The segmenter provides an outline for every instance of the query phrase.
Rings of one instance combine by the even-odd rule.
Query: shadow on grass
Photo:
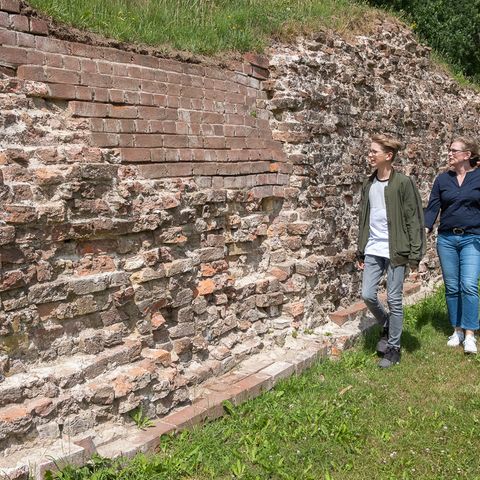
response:
[[[445,289],[441,288],[432,295],[422,300],[415,305],[409,306],[405,309],[404,328],[402,334],[402,346],[405,351],[409,352],[413,352],[420,349],[422,345],[421,340],[422,336],[421,332],[426,325],[431,325],[434,329],[446,336],[450,335],[452,328],[449,321],[445,303],[444,290]],[[376,345],[380,337],[380,327],[376,325],[367,330],[364,336],[363,349],[370,354],[376,352]]]
[[[378,341],[380,337],[380,327],[376,325],[370,329],[365,333],[363,345],[363,350],[371,354],[376,352],[376,346]],[[415,351],[421,348],[421,343],[418,338],[409,331],[404,329],[402,333],[402,349],[410,353]]]
[[[449,321],[444,294],[444,290],[440,288],[434,295],[411,307],[412,325],[415,330],[420,331],[426,326],[429,325],[446,336],[450,335],[452,331],[452,327]]]

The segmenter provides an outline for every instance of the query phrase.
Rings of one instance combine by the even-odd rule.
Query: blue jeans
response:
[[[400,340],[403,327],[403,307],[402,303],[403,293],[403,285],[406,268],[405,266],[392,266],[389,259],[374,255],[365,255],[362,285],[362,297],[369,310],[375,318],[384,328],[388,328],[388,345],[396,347],[400,347]],[[379,284],[385,272],[387,273],[387,301],[389,309],[389,315],[380,301],[377,295]]]
[[[452,326],[475,331],[479,328],[478,310],[479,304],[478,283],[480,272],[480,235],[470,234],[456,235],[452,233],[439,233],[437,241],[437,251],[439,256],[446,292],[446,299],[449,316]]]

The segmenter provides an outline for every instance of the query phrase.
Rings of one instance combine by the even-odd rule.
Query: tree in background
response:
[[[480,82],[480,0],[368,0],[371,5],[405,13],[407,17],[413,24],[414,29],[420,38],[436,50],[441,56],[464,74],[475,81]]]

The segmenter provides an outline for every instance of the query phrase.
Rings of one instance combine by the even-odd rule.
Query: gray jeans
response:
[[[389,259],[373,255],[365,255],[362,286],[362,297],[368,308],[375,318],[383,327],[388,328],[388,345],[396,347],[400,347],[400,341],[403,325],[403,308],[402,304],[403,290],[403,284],[405,276],[406,266],[392,266]],[[387,276],[387,300],[389,311],[389,315],[380,301],[377,294],[380,281],[386,270]]]

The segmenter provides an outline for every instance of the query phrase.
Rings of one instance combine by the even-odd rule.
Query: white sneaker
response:
[[[467,335],[463,343],[464,345],[464,352],[467,353],[472,354],[476,354],[477,352],[476,340],[474,336],[472,335]]]
[[[464,335],[463,331],[455,331],[449,338],[448,337],[447,346],[452,347],[458,347],[464,340]]]

